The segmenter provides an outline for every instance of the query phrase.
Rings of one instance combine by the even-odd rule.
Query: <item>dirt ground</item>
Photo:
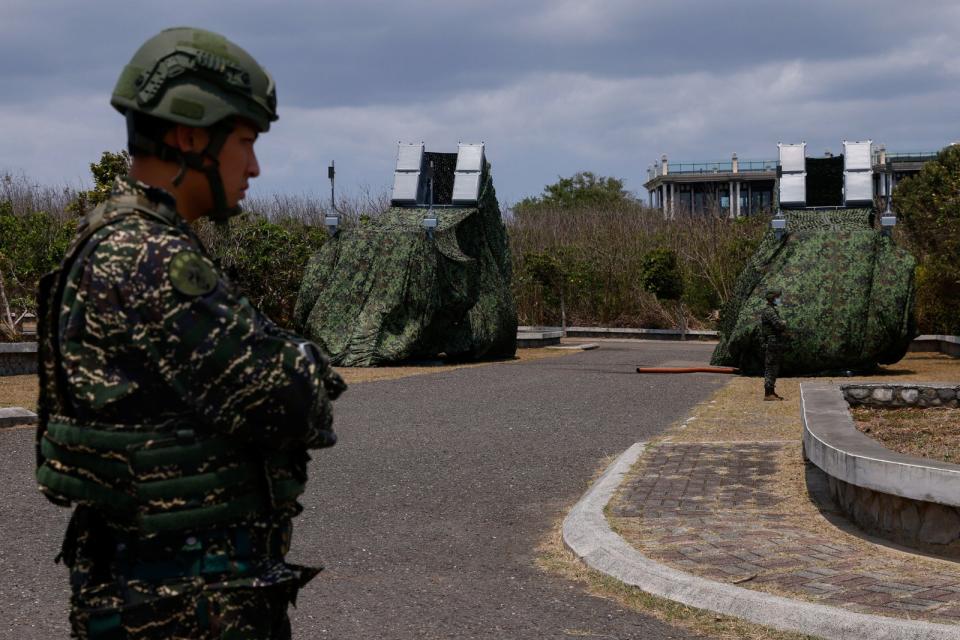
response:
[[[579,351],[572,351],[544,348],[517,349],[515,358],[500,360],[453,364],[447,364],[440,362],[414,366],[360,367],[337,367],[336,369],[348,384],[396,379],[418,375],[423,375],[447,371],[455,369],[480,367],[495,363],[506,363],[511,364],[551,357],[557,357]],[[564,341],[564,344],[576,344],[572,342]]]
[[[914,381],[960,383],[960,359],[937,353],[908,353],[904,359],[895,364],[881,367],[879,372],[872,376],[825,378],[780,378],[777,382],[777,392],[786,398],[784,402],[767,402],[763,400],[763,380],[759,377],[732,377],[730,383],[697,407],[691,415],[668,432],[667,436],[674,442],[793,440],[799,440],[803,429],[800,420],[799,388],[802,382],[824,382],[847,383],[855,381]]]
[[[17,376],[6,376],[0,377],[0,408],[19,407],[34,411],[36,406],[38,391],[37,375],[19,375]]]
[[[860,431],[882,443],[887,448],[901,453],[954,463],[960,462],[960,408],[931,407],[927,408],[917,407],[890,409],[860,406],[851,408],[851,412],[857,427]]]
[[[496,362],[512,364],[545,358],[558,357],[579,351],[573,350],[562,350],[546,348],[517,349],[517,355],[513,359],[459,364],[432,363],[416,366],[399,366],[364,368],[356,367],[338,367],[337,370],[349,385],[382,380],[398,379],[411,376],[432,374],[455,369],[485,366]],[[0,376],[0,408],[20,407],[33,411],[36,407],[38,392],[38,379],[36,375]],[[578,341],[565,342],[564,344],[577,345]]]

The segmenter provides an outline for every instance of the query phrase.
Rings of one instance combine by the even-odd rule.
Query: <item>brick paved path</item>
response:
[[[648,448],[634,473],[624,482],[608,513],[621,535],[650,557],[671,566],[707,578],[866,613],[952,623],[960,622],[960,564],[886,549],[816,522],[818,515],[804,512],[784,489],[778,468],[789,455],[799,460],[799,445],[793,442],[741,443],[663,443]]]

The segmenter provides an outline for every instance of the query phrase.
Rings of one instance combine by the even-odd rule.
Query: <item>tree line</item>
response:
[[[513,288],[521,325],[593,325],[659,328],[678,327],[713,328],[739,274],[769,227],[764,215],[731,219],[719,208],[695,215],[683,211],[670,221],[632,196],[619,179],[581,172],[546,186],[541,193],[506,208],[505,222],[513,256]],[[278,196],[246,200],[246,212],[225,227],[201,222],[195,229],[229,278],[256,305],[280,325],[289,327],[304,265],[328,237],[322,220],[331,206],[317,198]],[[32,184],[24,176],[0,175],[0,340],[19,339],[13,327],[20,314],[36,311],[36,286],[40,277],[58,264],[74,235],[79,217],[107,197],[114,177],[128,171],[129,156],[105,151],[98,162],[90,164],[94,185],[89,191],[57,190]],[[893,198],[900,220],[895,237],[918,257],[917,320],[922,333],[960,334],[960,146],[947,147],[915,177],[900,182]],[[345,229],[374,217],[390,206],[387,194],[364,193],[357,197],[341,199],[335,204]]]

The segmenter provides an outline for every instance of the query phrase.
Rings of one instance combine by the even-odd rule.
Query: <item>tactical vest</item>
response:
[[[776,322],[780,320],[778,312],[767,305],[761,312],[761,339],[764,344],[775,342],[780,342],[782,331],[778,329]]]
[[[92,506],[118,528],[141,534],[180,532],[261,519],[277,513],[289,517],[300,511],[296,499],[305,490],[307,451],[268,452],[240,445],[233,439],[212,434],[208,428],[190,422],[189,417],[154,425],[108,424],[78,420],[73,413],[59,345],[61,328],[60,315],[67,282],[78,280],[93,249],[113,231],[113,225],[133,214],[169,225],[164,216],[140,204],[135,196],[120,196],[101,205],[90,214],[59,268],[44,276],[40,283],[38,321],[40,392],[37,439],[37,480],[44,495],[57,505],[68,506],[75,502]]]

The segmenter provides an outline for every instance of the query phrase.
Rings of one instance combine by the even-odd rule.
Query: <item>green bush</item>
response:
[[[326,229],[288,218],[273,222],[256,213],[244,213],[230,221],[228,226],[219,226],[204,220],[195,225],[198,233],[229,279],[254,305],[282,327],[292,328],[294,307],[307,261],[320,248],[327,237]]]
[[[57,266],[65,253],[76,231],[76,220],[63,220],[46,212],[32,212],[25,215],[14,215],[12,203],[3,200],[0,204],[0,274],[8,304],[16,312],[29,311],[35,313],[37,308],[36,292],[40,277]]]
[[[309,258],[323,243],[327,236],[326,228],[310,226],[295,220],[271,222],[256,214],[242,214],[223,228],[203,221],[196,225],[197,231],[230,280],[244,296],[281,326],[289,327],[304,268]],[[14,313],[37,310],[36,291],[40,276],[58,266],[76,232],[76,219],[62,220],[45,212],[36,212],[21,216],[12,215],[9,203],[0,202],[0,273],[8,301]]]
[[[79,192],[75,200],[68,207],[69,212],[79,216],[83,215],[108,198],[116,178],[128,174],[130,170],[131,158],[126,150],[114,153],[106,150],[102,153],[100,161],[89,165],[94,182],[94,189]]]
[[[99,162],[90,165],[95,187],[87,191],[75,192],[62,203],[60,211],[33,211],[29,209],[37,203],[50,200],[43,188],[9,176],[4,176],[5,199],[0,199],[0,284],[14,316],[24,311],[37,312],[36,291],[40,276],[58,266],[76,232],[77,217],[108,197],[115,178],[129,171],[129,156],[124,152],[103,152]],[[205,244],[239,292],[281,326],[289,327],[304,268],[309,258],[323,243],[328,235],[324,227],[274,211],[274,221],[256,213],[244,213],[222,228],[202,220],[195,227]],[[0,299],[0,313],[6,313]],[[0,324],[8,323],[6,318],[0,318]],[[277,200],[275,204],[282,205],[285,201]]]
[[[956,265],[943,260],[927,258],[923,263],[918,265],[916,271],[916,282],[917,290],[915,304],[915,313],[918,331],[922,334],[947,335],[960,335],[960,277]]]
[[[625,189],[623,181],[617,178],[596,175],[588,171],[581,171],[568,178],[559,177],[557,182],[546,186],[540,196],[525,198],[513,207],[514,212],[519,214],[540,208],[558,208],[575,209],[587,207],[614,207],[626,204],[640,206]]]
[[[922,333],[939,334],[960,334],[960,145],[951,145],[940,152],[935,160],[928,162],[918,174],[901,182],[893,192],[894,206],[900,218],[899,231],[907,246],[918,259],[916,312],[918,328]]]
[[[683,277],[675,252],[669,248],[659,247],[646,253],[643,258],[641,282],[645,290],[656,295],[658,299],[669,300],[678,300],[683,293],[684,288]]]
[[[559,309],[565,317],[564,289],[566,284],[563,264],[554,251],[535,252],[531,251],[524,254],[520,263],[523,267],[514,271],[519,277],[518,284],[523,288],[532,286],[539,287],[544,303],[547,307]]]

